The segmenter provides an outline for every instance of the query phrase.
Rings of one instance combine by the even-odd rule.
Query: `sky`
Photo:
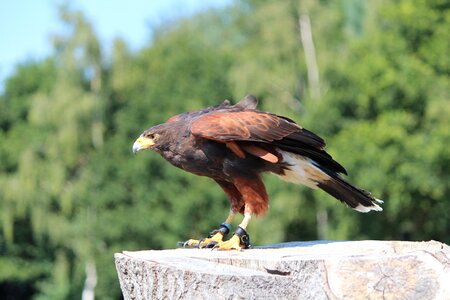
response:
[[[69,3],[72,8],[82,10],[93,25],[103,45],[107,47],[115,37],[119,36],[129,43],[130,49],[138,49],[149,42],[151,36],[150,26],[161,23],[164,19],[172,19],[179,16],[188,16],[205,9],[224,6],[232,3],[232,0],[129,0],[125,1],[111,0],[74,0],[70,1],[54,0],[0,0],[0,92],[3,87],[5,78],[11,74],[16,64],[31,59],[37,59],[44,58],[52,52],[51,34],[61,31],[61,23],[58,19],[57,6],[63,3]]]

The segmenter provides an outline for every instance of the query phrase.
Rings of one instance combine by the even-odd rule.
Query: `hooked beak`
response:
[[[138,139],[134,142],[132,150],[133,150],[133,154],[136,154],[138,151],[147,149],[155,145],[155,143],[153,139],[145,137],[141,135]]]

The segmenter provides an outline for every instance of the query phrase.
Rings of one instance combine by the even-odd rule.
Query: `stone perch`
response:
[[[206,249],[178,249],[170,250],[126,252],[114,254],[121,288],[125,299],[450,299],[450,247],[440,242],[365,241],[345,242],[317,241],[315,242],[293,242],[260,247],[242,251],[213,251]]]

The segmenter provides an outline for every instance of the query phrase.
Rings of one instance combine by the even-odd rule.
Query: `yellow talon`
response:
[[[220,251],[232,250],[236,250],[240,251],[242,249],[240,240],[239,236],[235,235],[233,235],[230,239],[226,241],[220,242],[216,245],[212,248]]]
[[[206,238],[200,241],[199,248],[204,248],[211,244],[212,242],[215,245],[219,243],[223,242],[223,234],[220,232],[216,232],[212,237],[208,238]]]
[[[223,240],[223,234],[220,232],[216,232],[212,237],[199,240],[194,239],[190,239],[183,243],[179,243],[179,245],[185,248],[203,248],[207,247],[211,248],[217,244],[222,242]]]

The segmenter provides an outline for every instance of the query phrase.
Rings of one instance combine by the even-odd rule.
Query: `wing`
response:
[[[223,142],[230,141],[238,141],[269,142],[283,140],[283,144],[287,144],[294,147],[304,145],[311,148],[322,150],[325,146],[324,140],[315,134],[308,130],[303,128],[292,120],[284,117],[264,112],[252,110],[233,112],[227,111],[212,113],[201,116],[193,122],[190,129],[193,134],[200,137]]]
[[[267,142],[271,142],[275,140],[280,140],[289,135],[303,130],[300,126],[283,118],[273,114],[250,110],[252,111],[245,111],[231,112],[227,111],[221,112],[215,112],[203,115],[194,120],[191,125],[190,130],[193,135],[204,138],[221,142],[240,141]]]
[[[246,152],[272,163],[277,163],[281,158],[275,148],[302,155],[310,158],[323,167],[331,171],[346,174],[346,170],[338,163],[326,152],[324,151],[325,143],[322,138],[303,128],[290,119],[269,113],[252,110],[234,112],[226,111],[214,112],[199,116],[191,124],[190,130],[193,135],[204,138],[224,143],[231,151],[239,157],[244,158]]]

